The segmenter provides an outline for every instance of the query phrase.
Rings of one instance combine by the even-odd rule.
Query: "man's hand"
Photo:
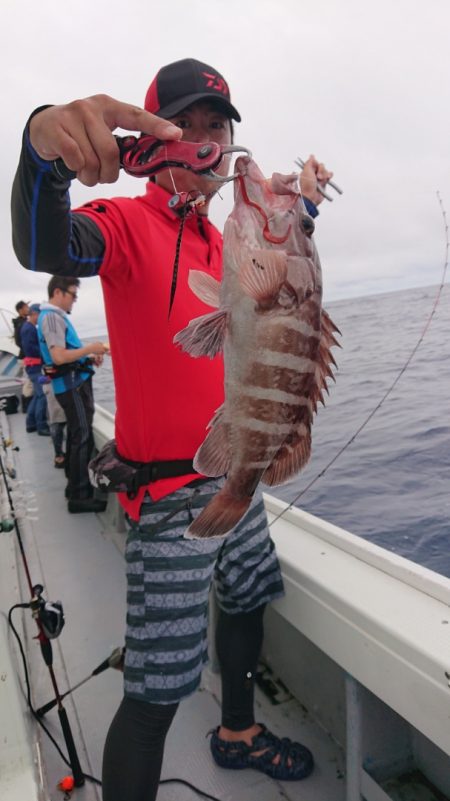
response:
[[[89,356],[97,357],[102,356],[109,351],[109,345],[102,342],[94,342],[76,349],[70,349],[58,346],[51,346],[51,355],[53,363],[57,365],[72,363],[84,357]]]
[[[318,190],[318,185],[325,188],[327,181],[332,178],[333,172],[328,171],[325,167],[323,163],[319,163],[315,156],[311,155],[306,162],[300,174],[300,185],[302,194],[316,205],[318,205],[324,200],[323,196]]]
[[[117,127],[153,135],[163,140],[177,140],[183,136],[180,128],[136,106],[124,103],[102,94],[45,109],[37,114],[31,119],[29,128],[31,145],[42,159],[52,161],[61,157],[68,168],[77,173],[77,177],[84,185],[93,186],[98,183],[112,183],[117,180],[119,173],[119,150],[112,133]]]
[[[103,365],[104,355],[105,354],[110,352],[109,344],[104,342],[96,342],[89,345],[89,353],[96,367]]]
[[[102,342],[89,343],[85,348],[88,349],[89,355],[98,356],[103,357],[104,354],[109,352],[109,347],[106,343]]]

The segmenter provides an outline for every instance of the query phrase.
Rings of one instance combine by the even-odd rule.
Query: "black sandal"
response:
[[[262,724],[257,724],[262,727],[262,731],[253,737],[251,747],[244,741],[231,742],[221,739],[218,735],[219,727],[211,732],[212,736],[210,743],[212,755],[217,765],[224,768],[235,769],[251,768],[258,770],[275,779],[283,781],[291,781],[303,779],[310,775],[314,766],[314,761],[311,752],[304,746],[287,738],[279,738],[273,734]],[[275,765],[273,760],[279,755],[279,760]],[[260,751],[264,752],[257,756],[253,754]]]

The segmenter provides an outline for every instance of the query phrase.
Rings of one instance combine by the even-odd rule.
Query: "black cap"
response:
[[[165,119],[175,116],[194,102],[205,99],[212,99],[217,100],[224,113],[231,118],[240,123],[241,118],[236,108],[231,104],[229,88],[223,76],[211,66],[193,59],[183,59],[161,68],[150,85],[145,98],[145,109],[150,112]]]

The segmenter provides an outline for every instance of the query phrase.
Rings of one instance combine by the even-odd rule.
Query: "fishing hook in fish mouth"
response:
[[[245,178],[243,174],[239,174],[237,177],[242,194],[244,202],[249,206],[256,209],[261,215],[264,221],[263,234],[265,240],[274,244],[282,244],[286,242],[290,234],[292,227],[290,223],[284,236],[276,236],[270,232],[269,223],[269,219],[264,209],[257,203],[249,198],[245,184]]]
[[[232,175],[225,177],[220,175],[214,171],[222,161],[223,157],[235,152],[239,152],[251,159],[252,157],[252,153],[248,148],[237,145],[220,145],[221,156],[219,161],[214,165],[214,169],[209,169],[203,172],[196,170],[197,173],[203,175],[210,180],[218,181],[224,183],[235,180],[240,177],[240,173],[233,173]],[[206,148],[209,145],[205,145]]]

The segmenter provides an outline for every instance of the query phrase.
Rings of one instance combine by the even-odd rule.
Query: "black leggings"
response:
[[[155,704],[124,697],[111,724],[106,740],[103,758],[102,781],[102,801],[152,801],[156,798],[160,776],[166,735],[177,709],[178,704],[165,705]]]
[[[94,412],[94,404],[92,386],[92,379],[88,378],[76,389],[67,391],[56,395],[57,400],[64,410],[67,419],[65,472],[68,480],[68,495],[70,499],[85,499],[93,496],[93,489],[89,481],[88,464],[91,457],[94,444],[92,429],[92,424]]]
[[[178,704],[166,705],[149,703],[125,697],[122,701],[109,729],[105,745],[103,763],[103,801],[155,801],[159,782],[166,736],[177,709]],[[220,610],[216,634],[216,648],[221,668],[222,684],[222,725],[234,731],[241,731],[253,725],[254,719],[253,711],[255,676],[263,635],[263,616],[265,605],[249,613],[230,615]]]
[[[241,731],[251,727],[255,721],[254,716],[254,698],[255,676],[263,639],[263,616],[265,604],[250,612],[230,615],[220,609],[216,632],[216,649],[221,670],[222,686],[222,726],[235,731]]]

